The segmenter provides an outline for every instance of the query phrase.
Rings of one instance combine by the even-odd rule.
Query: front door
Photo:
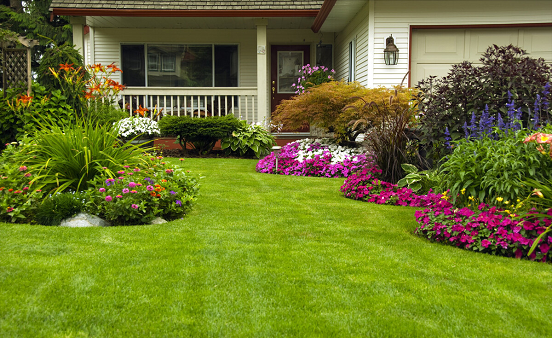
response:
[[[271,111],[274,112],[278,104],[285,99],[289,99],[295,95],[296,88],[291,85],[297,83],[297,79],[301,76],[299,72],[305,64],[310,63],[310,45],[271,45],[271,52]],[[307,129],[298,131],[308,131],[308,127]]]

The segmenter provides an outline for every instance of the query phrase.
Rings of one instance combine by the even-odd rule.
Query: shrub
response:
[[[32,218],[33,211],[36,209],[42,197],[42,191],[33,184],[29,164],[25,162],[30,157],[30,150],[34,145],[22,142],[9,144],[0,156],[0,221],[5,222],[29,222]]]
[[[45,198],[35,211],[34,218],[37,224],[52,226],[60,225],[62,220],[69,218],[79,213],[84,209],[85,199],[83,194],[77,193],[58,193]]]
[[[469,124],[472,113],[477,114],[477,119],[486,109],[492,116],[501,111],[504,117],[507,112],[507,104],[509,100],[508,91],[515,101],[515,110],[521,109],[523,121],[528,121],[532,116],[531,112],[535,110],[534,104],[538,94],[545,96],[549,102],[552,97],[550,91],[542,93],[546,83],[551,81],[552,67],[546,64],[543,59],[535,59],[525,56],[525,51],[515,46],[499,47],[495,45],[488,48],[481,58],[482,66],[475,66],[468,62],[454,65],[447,76],[439,79],[434,77],[421,81],[417,86],[420,90],[417,100],[419,109],[423,116],[420,121],[424,142],[428,143],[442,142],[444,138],[443,132],[447,126],[453,141],[462,137],[464,124]],[[539,112],[541,121],[550,118],[550,111],[547,107]]]
[[[226,150],[227,154],[232,152],[237,153],[241,156],[250,156],[253,154],[258,158],[266,155],[270,153],[271,149],[276,143],[274,137],[260,124],[248,124],[247,121],[241,120],[237,129],[233,131],[231,135],[226,137],[221,140],[221,148]]]
[[[401,188],[406,187],[410,189],[416,193],[419,191],[426,193],[431,189],[436,189],[441,181],[441,177],[438,174],[436,170],[427,170],[421,171],[415,166],[404,162],[401,166],[403,170],[407,175],[397,182],[397,186]]]
[[[58,47],[52,40],[52,48],[46,49],[40,61],[37,71],[37,82],[49,91],[58,90],[62,89],[61,85],[54,75],[52,73],[49,69],[58,69],[61,64],[72,64],[75,68],[84,67],[82,56],[71,44],[65,43]]]
[[[498,140],[494,140],[487,136],[470,141],[463,139],[456,143],[452,154],[446,162],[441,166],[440,171],[442,176],[441,190],[450,189],[451,195],[458,205],[462,206],[468,204],[470,196],[491,205],[499,205],[496,198],[512,202],[517,200],[517,198],[527,196],[530,192],[529,187],[520,183],[526,178],[532,178],[541,182],[552,178],[552,173],[549,169],[552,164],[548,156],[543,156],[533,144],[523,143],[529,132],[525,129],[514,133],[506,134]],[[548,125],[544,130],[552,130],[552,126]]]
[[[54,190],[60,192],[69,189],[73,191],[80,191],[88,189],[88,182],[98,175],[106,170],[114,175],[125,165],[135,165],[144,160],[139,156],[142,152],[140,148],[129,143],[119,144],[117,132],[114,126],[99,126],[84,120],[78,120],[75,124],[63,127],[53,124],[43,124],[41,130],[36,133],[36,146],[32,153],[33,157],[29,161],[35,175],[33,181],[43,186],[43,190],[50,192]]]
[[[324,140],[315,140],[306,139],[289,143],[282,148],[279,154],[272,153],[257,163],[256,170],[262,173],[272,173],[286,175],[328,177],[346,177],[351,173],[367,165],[372,163],[372,157],[365,154],[361,150],[339,146],[328,143]]]
[[[195,149],[201,154],[208,154],[213,148],[217,141],[228,136],[239,127],[239,120],[232,115],[218,117],[194,118],[187,116],[165,116],[159,122],[159,127],[162,135],[171,136],[176,136],[181,147],[185,150],[187,145],[191,145],[193,149]]]
[[[125,111],[115,106],[110,103],[104,103],[96,101],[96,102],[88,107],[88,118],[90,122],[102,126],[108,125],[112,125],[129,116],[128,112]]]
[[[126,166],[121,170],[117,172],[118,177],[113,178],[108,170],[99,173],[91,183],[91,188],[86,192],[88,197],[87,210],[101,217],[114,225],[125,225],[146,224],[156,217],[160,217],[170,220],[182,217],[190,209],[199,189],[198,179],[182,170],[171,167],[162,162],[162,156],[152,156],[146,163],[140,163],[136,166]]]

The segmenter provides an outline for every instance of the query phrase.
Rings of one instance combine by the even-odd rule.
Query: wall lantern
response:
[[[388,65],[396,65],[398,61],[399,54],[399,50],[395,44],[394,43],[394,39],[391,33],[391,36],[386,39],[386,47],[384,50],[384,56],[385,64]]]

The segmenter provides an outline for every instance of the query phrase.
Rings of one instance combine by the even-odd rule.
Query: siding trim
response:
[[[67,16],[105,16],[128,17],[316,17],[320,10],[141,10],[119,9],[90,9],[68,8],[54,8],[50,15]]]

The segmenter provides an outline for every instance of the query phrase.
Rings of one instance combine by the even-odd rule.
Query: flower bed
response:
[[[256,167],[257,171],[263,173],[273,173],[283,175],[305,176],[328,177],[345,177],[367,165],[371,165],[372,161],[372,157],[362,152],[362,150],[343,147],[328,143],[323,140],[304,139],[299,141],[289,143],[283,147],[278,155],[273,152],[259,161]],[[276,159],[278,160],[276,171]]]
[[[459,209],[449,201],[448,192],[437,194],[430,191],[425,195],[417,195],[407,188],[399,188],[393,184],[379,180],[376,176],[380,171],[373,167],[366,167],[347,178],[341,188],[345,197],[379,204],[383,204],[418,207],[426,207],[423,211],[419,210],[415,212],[416,219],[420,225],[415,231],[417,235],[422,236],[434,241],[467,249],[491,254],[517,258],[526,257],[532,245],[539,235],[543,233],[552,222],[552,218],[547,218],[543,220],[533,216],[537,212],[529,212],[528,216],[520,218],[506,210],[495,207],[490,207],[486,204],[481,203],[475,211],[467,207]],[[544,237],[529,258],[543,261],[552,258],[552,236]],[[552,208],[546,213],[552,217]]]

